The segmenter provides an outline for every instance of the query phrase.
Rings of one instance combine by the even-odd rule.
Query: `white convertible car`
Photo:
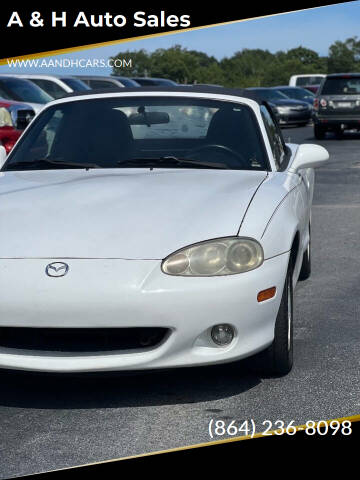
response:
[[[328,160],[328,153],[322,146],[285,144],[270,108],[249,92],[216,88],[177,87],[124,89],[116,92],[86,93],[51,102],[32,122],[8,157],[0,146],[0,368],[55,372],[141,370],[226,363],[252,356],[266,375],[283,375],[291,370],[293,358],[293,290],[298,280],[310,276],[310,226],[315,168]]]

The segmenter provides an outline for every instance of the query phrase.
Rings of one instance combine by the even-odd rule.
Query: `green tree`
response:
[[[187,51],[179,46],[175,46],[168,49],[157,49],[151,56],[151,75],[155,77],[160,77],[172,79],[179,83],[186,83],[191,75],[191,71],[195,65],[195,61],[188,55]]]
[[[311,67],[320,68],[322,67],[319,54],[312,50],[300,46],[293,49],[288,50],[286,55],[287,59],[291,60],[295,60],[299,61],[302,65],[306,66],[310,65]]]
[[[193,78],[194,76],[194,82],[199,83],[204,83],[221,85],[225,86],[228,82],[225,73],[218,63],[213,63],[206,67],[202,66],[197,68],[194,73]]]
[[[223,59],[220,63],[221,68],[223,69],[227,80],[227,86],[236,87],[262,86],[263,84],[265,74],[274,57],[270,52],[259,49],[243,49],[243,50],[235,53],[232,57]]]
[[[360,41],[357,40],[357,37],[347,39],[345,42],[337,41],[329,47],[328,68],[328,73],[337,73],[357,71],[359,69],[360,57]]]
[[[214,58],[204,53],[193,50],[188,50],[178,45],[165,49],[158,49],[151,53],[149,53],[145,50],[120,52],[111,59],[123,58],[132,59],[132,69],[125,69],[113,67],[112,75],[143,76],[161,77],[171,79],[180,83],[189,83],[209,81],[215,76],[223,82],[224,76],[219,69],[219,62]]]
[[[177,45],[167,49],[158,49],[151,53],[145,50],[120,52],[112,58],[132,59],[132,69],[113,68],[113,74],[118,74],[130,76],[157,76],[171,79],[181,83],[204,83],[219,84],[229,87],[272,86],[288,83],[291,75],[306,73],[323,73],[360,71],[360,41],[356,36],[343,41],[336,41],[329,47],[329,57],[321,57],[316,51],[300,46],[289,50],[272,53],[267,50],[259,49],[244,49],[235,53],[230,57],[226,57],[219,61],[214,57],[203,52],[187,49]]]
[[[117,67],[113,67],[112,75],[129,76],[138,76],[140,77],[149,75],[151,67],[151,59],[149,55],[146,50],[142,49],[137,51],[130,51],[120,52],[115,56],[109,58],[112,60],[121,59],[132,60],[132,68],[130,69],[123,68]]]

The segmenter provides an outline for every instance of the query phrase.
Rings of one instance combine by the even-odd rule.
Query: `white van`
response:
[[[324,77],[327,75],[323,74],[303,74],[301,75],[294,75],[290,77],[289,85],[292,86],[305,87],[303,86],[319,85]]]

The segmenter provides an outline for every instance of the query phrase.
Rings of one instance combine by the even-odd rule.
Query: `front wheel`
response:
[[[320,140],[325,138],[325,130],[320,126],[316,124],[314,126],[314,135],[316,139]]]
[[[293,298],[292,271],[291,264],[289,266],[286,277],[280,305],[275,325],[274,339],[272,344],[265,350],[256,355],[254,359],[256,370],[265,375],[277,376],[281,376],[285,375],[291,371],[293,363]]]
[[[309,227],[309,240],[308,245],[303,255],[303,258],[300,272],[299,276],[299,280],[305,280],[309,278],[311,274],[311,235],[310,224]]]
[[[343,139],[344,135],[344,131],[340,127],[335,130],[335,135],[337,139]]]

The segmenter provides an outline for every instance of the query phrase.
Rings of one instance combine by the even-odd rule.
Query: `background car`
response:
[[[298,279],[305,280],[311,273],[310,236],[310,215],[314,184],[314,168],[327,161],[328,153],[322,146],[285,144],[280,130],[269,107],[251,92],[207,87],[139,89],[135,92],[86,93],[53,102],[32,122],[6,161],[0,147],[0,228],[2,268],[7,274],[0,276],[0,368],[65,372],[154,369],[226,363],[253,356],[261,372],[282,376],[290,371],[293,361],[293,291]]]
[[[327,75],[320,87],[314,102],[314,134],[317,139],[322,139],[327,131],[331,131],[336,133],[338,137],[341,137],[345,129],[355,129],[360,131],[360,73],[347,73],[345,74],[335,74]]]
[[[326,74],[322,74],[319,73],[315,74],[302,74],[292,75],[289,80],[289,86],[299,86],[303,87],[305,85],[315,85],[320,84],[322,80],[326,77]]]
[[[303,101],[309,103],[312,107],[314,102],[315,94],[308,90],[300,87],[282,86],[277,86],[272,88],[279,91],[288,97],[297,100]]]
[[[16,74],[17,77],[22,78],[26,78],[39,87],[55,99],[61,98],[68,94],[73,92],[80,91],[89,90],[89,87],[85,83],[78,79],[71,76],[65,76],[33,74]]]
[[[210,87],[217,87],[224,88],[223,85],[216,84],[204,83],[196,83],[198,84],[193,84],[195,85],[199,87],[199,86]]]
[[[0,143],[5,149],[8,154],[24,130],[33,118],[35,114],[34,110],[28,105],[18,102],[2,100],[0,98]]]
[[[320,84],[316,84],[318,85],[305,85],[303,88],[314,94],[316,94],[320,86]]]
[[[164,86],[162,87],[170,86],[170,87],[179,85],[177,83],[169,79],[162,78],[146,77],[133,77],[132,79],[142,86]]]
[[[77,78],[81,79],[85,83],[92,89],[105,89],[109,88],[109,89],[118,87],[122,88],[124,87],[131,88],[141,86],[137,82],[132,79],[128,77],[116,76],[111,76],[89,75],[77,75]]]
[[[269,102],[277,117],[279,123],[283,126],[294,125],[303,126],[307,124],[311,118],[312,112],[311,106],[306,102],[289,98],[278,90],[273,88],[254,87],[246,89],[253,92],[263,100]]]
[[[299,75],[291,75],[289,82],[289,86],[298,86],[308,90],[315,94],[317,91],[322,81],[326,74],[303,74]]]
[[[42,109],[45,104],[53,100],[53,98],[40,88],[27,79],[13,76],[0,75],[0,98],[17,101],[24,102],[31,106],[36,113]]]

